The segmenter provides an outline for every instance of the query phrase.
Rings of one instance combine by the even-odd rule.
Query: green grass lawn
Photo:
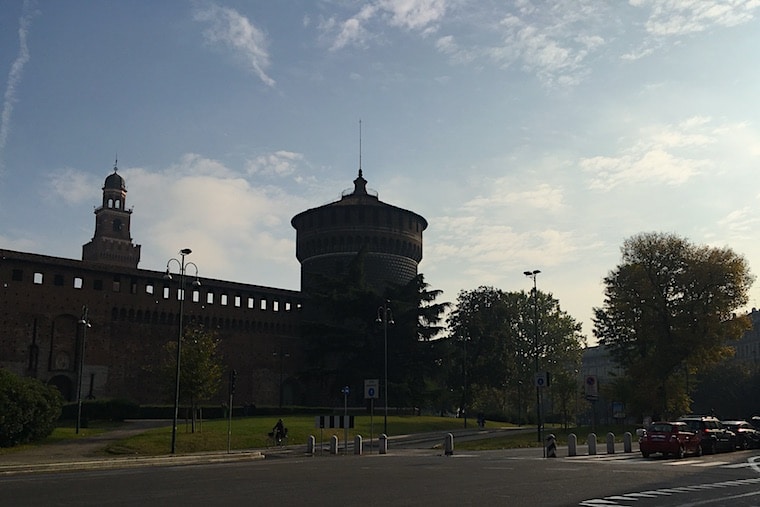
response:
[[[178,453],[184,453],[226,450],[228,439],[228,420],[215,419],[204,421],[196,427],[196,432],[191,432],[190,426],[183,421],[178,424],[176,448]],[[233,418],[230,426],[229,439],[231,449],[248,449],[265,448],[272,445],[268,436],[278,417],[266,416]],[[168,453],[171,443],[171,427],[148,430],[142,434],[121,441],[108,447],[107,452],[114,454],[158,455]],[[437,431],[453,430],[463,426],[462,419],[431,416],[388,416],[388,433],[392,435]],[[325,428],[321,430],[315,426],[315,416],[310,415],[284,417],[284,424],[288,429],[288,444],[306,444],[308,437],[312,434],[318,442],[328,442],[334,434],[341,443],[344,439],[344,430],[339,428]],[[383,417],[355,416],[355,428],[348,430],[348,439],[352,442],[356,434],[361,435],[363,439],[377,438],[383,431]]]
[[[178,424],[176,447],[177,453],[209,452],[224,451],[228,446],[228,419],[215,419],[196,422],[196,432],[191,431],[190,424],[181,419]],[[272,445],[268,436],[277,420],[277,416],[234,417],[229,428],[229,446],[231,450],[263,449]],[[129,455],[152,456],[169,454],[171,447],[171,426],[147,430],[143,433],[109,444],[103,452],[109,455]],[[456,418],[432,416],[388,416],[388,432],[389,436],[462,429],[464,421]],[[536,427],[523,426],[521,431],[515,431],[499,437],[455,442],[455,448],[459,450],[491,450],[542,446],[546,442],[538,442]],[[313,435],[318,443],[328,443],[334,434],[342,445],[344,438],[344,429],[315,428],[315,415],[289,415],[283,419],[288,431],[288,445],[305,445],[309,436]],[[51,436],[39,443],[0,450],[0,455],[24,450],[34,446],[50,444],[94,435],[119,427],[119,423],[91,421],[87,428],[81,428],[77,435],[72,424],[57,427]],[[376,439],[383,431],[383,416],[355,416],[355,428],[348,430],[348,439],[352,443],[355,435],[361,435],[366,443],[371,438]],[[578,446],[585,445],[590,428],[565,429],[549,427],[543,431],[544,440],[549,433],[555,434],[558,445],[566,445],[568,433],[576,433]],[[607,432],[615,433],[617,443],[622,441],[624,431],[630,431],[635,436],[635,428],[617,427],[596,427],[597,447],[604,448]],[[501,427],[517,428],[510,424],[488,421],[488,428]],[[468,428],[475,429],[475,421],[470,420]]]
[[[211,420],[202,422],[193,434],[184,422],[178,426],[176,447],[178,453],[206,452],[226,450],[228,439],[228,420]],[[276,417],[238,417],[232,420],[229,442],[232,450],[265,448],[272,445],[267,436],[276,422]],[[107,452],[113,454],[160,455],[169,453],[171,441],[171,427],[148,430],[140,435],[123,440],[108,447]],[[388,416],[388,435],[396,435],[455,430],[463,428],[463,419],[430,416]],[[465,450],[487,450],[543,446],[546,442],[538,443],[536,428],[524,427],[525,431],[516,431],[502,437],[456,442],[454,447]],[[288,445],[305,445],[309,436],[313,435],[318,443],[327,442],[336,434],[341,445],[344,440],[344,429],[320,429],[316,427],[314,416],[290,416],[283,421],[288,429]],[[351,443],[356,435],[361,435],[365,442],[372,438],[377,439],[383,428],[383,418],[375,416],[371,423],[370,416],[356,416],[355,427],[348,430],[348,438]],[[549,433],[555,434],[558,445],[566,445],[568,433],[576,433],[578,446],[586,444],[590,428],[578,428],[566,430],[559,428],[547,428],[543,433],[544,440]],[[630,431],[635,436],[635,428],[601,427],[596,429],[598,448],[604,448],[607,432],[614,432],[617,442],[622,442],[624,431]],[[489,427],[514,427],[490,421]]]

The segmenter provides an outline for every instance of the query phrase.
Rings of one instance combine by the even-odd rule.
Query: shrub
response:
[[[43,439],[51,434],[60,415],[63,401],[59,392],[56,388],[48,386],[36,379],[20,377],[0,367],[0,447],[9,447]]]

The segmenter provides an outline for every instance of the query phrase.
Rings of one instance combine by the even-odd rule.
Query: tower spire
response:
[[[362,125],[362,121],[363,120],[359,119],[359,177],[362,177]]]

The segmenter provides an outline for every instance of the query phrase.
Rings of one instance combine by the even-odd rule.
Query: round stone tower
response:
[[[390,283],[404,284],[416,276],[418,265],[422,258],[422,234],[428,222],[421,216],[413,212],[381,202],[376,194],[367,192],[366,183],[360,168],[358,176],[354,181],[354,191],[344,191],[340,200],[320,207],[307,210],[293,217],[291,223],[297,233],[296,255],[301,265],[301,291],[307,294],[316,287],[322,277],[334,278],[343,274],[360,251],[364,252],[365,279],[368,285],[381,294]]]

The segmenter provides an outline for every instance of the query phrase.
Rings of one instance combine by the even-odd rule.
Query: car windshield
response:
[[[650,431],[652,432],[656,432],[669,433],[673,431],[673,427],[671,424],[663,423],[656,423],[651,426]]]

